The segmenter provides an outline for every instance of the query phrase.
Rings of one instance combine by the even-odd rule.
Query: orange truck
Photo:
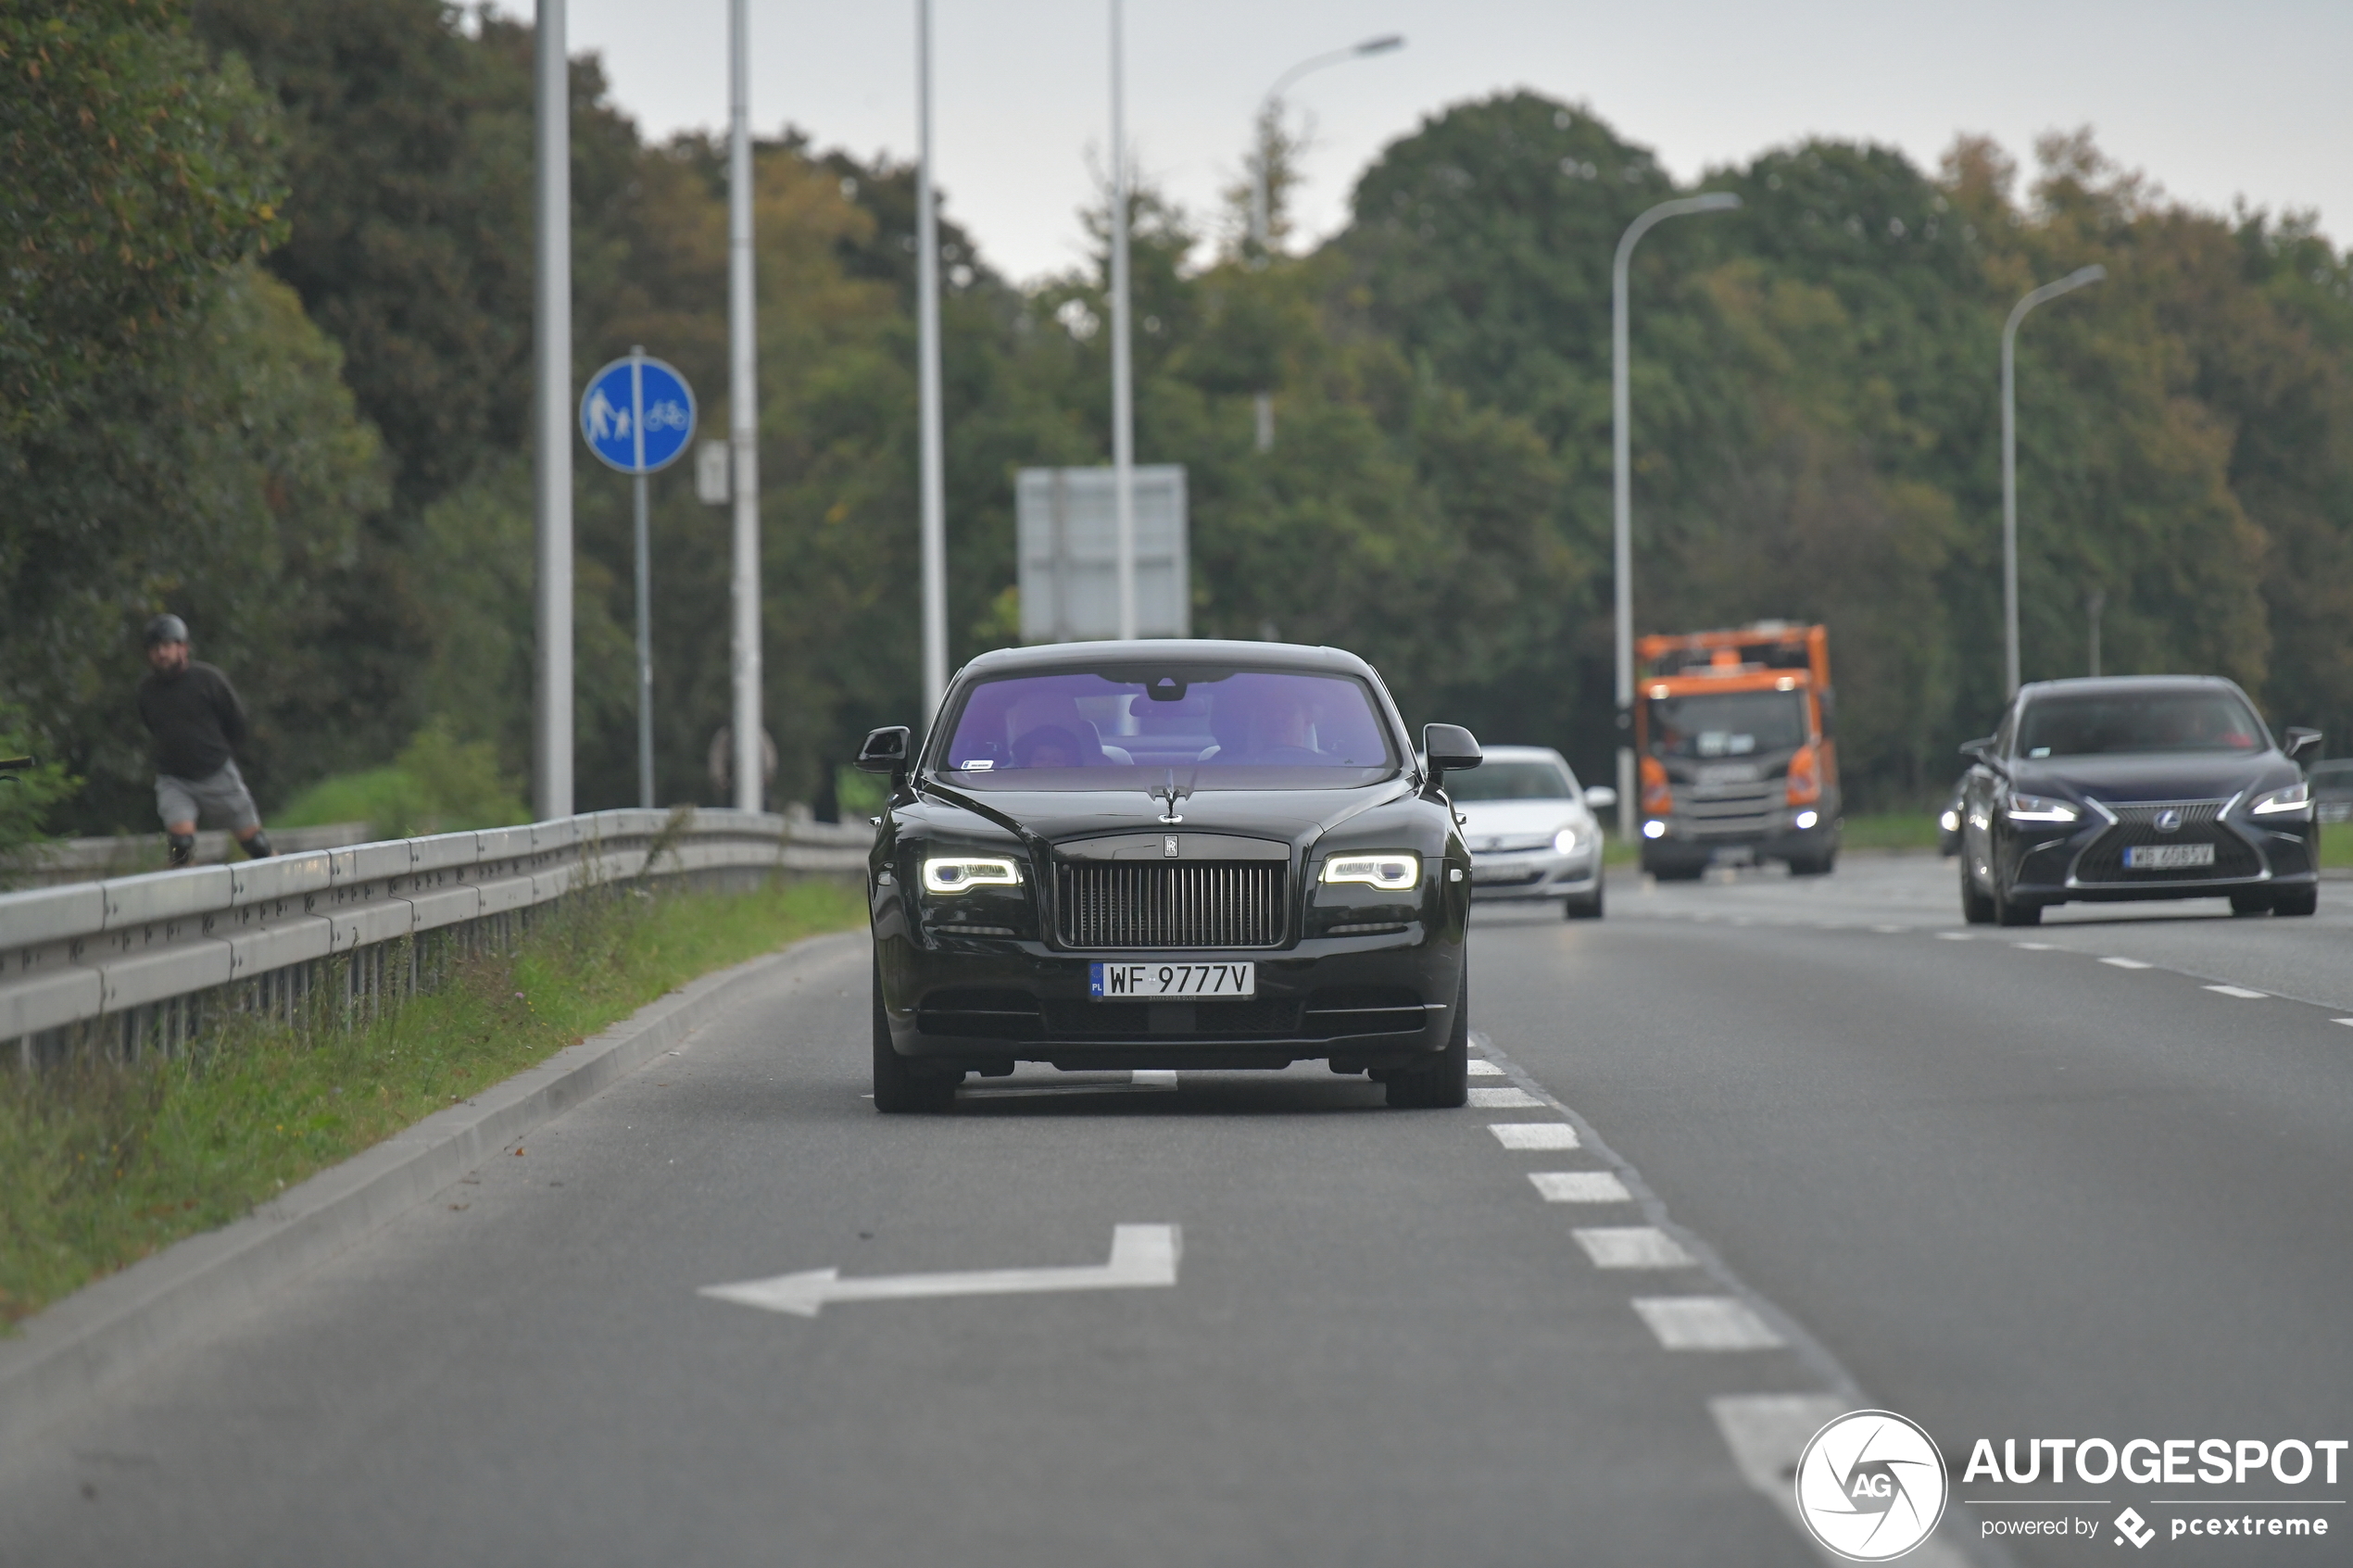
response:
[[[1633,728],[1639,771],[1642,869],[1662,879],[1696,879],[1711,862],[1783,860],[1796,875],[1827,874],[1835,863],[1842,821],[1826,627],[1764,621],[1744,628],[1639,639]]]

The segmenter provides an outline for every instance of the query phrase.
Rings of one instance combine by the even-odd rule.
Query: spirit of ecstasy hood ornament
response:
[[[1164,813],[1157,819],[1164,825],[1175,825],[1182,822],[1183,819],[1177,812],[1177,805],[1192,792],[1189,784],[1179,786],[1175,779],[1174,771],[1169,769],[1166,784],[1161,788],[1147,791],[1149,797],[1164,806]]]

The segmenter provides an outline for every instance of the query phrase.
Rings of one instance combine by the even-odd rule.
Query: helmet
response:
[[[149,647],[172,643],[186,643],[189,639],[187,627],[182,620],[175,615],[165,613],[154,617],[146,625],[145,631],[145,645]]]

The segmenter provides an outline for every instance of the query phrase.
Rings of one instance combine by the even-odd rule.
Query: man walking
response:
[[[241,704],[226,676],[213,665],[191,660],[187,627],[178,616],[164,613],[152,619],[145,630],[145,656],[151,671],[137,688],[138,711],[155,741],[157,803],[169,839],[170,866],[192,864],[198,820],[207,813],[226,821],[249,858],[258,859],[273,853],[252,798],[236,766],[232,748],[246,737],[246,719]]]

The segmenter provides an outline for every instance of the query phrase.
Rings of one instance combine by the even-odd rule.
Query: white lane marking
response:
[[[1909,928],[1904,926],[1892,924],[1879,924],[1869,927],[1873,932],[1879,934],[1905,934]]]
[[[1474,1088],[1468,1089],[1468,1103],[1474,1107],[1494,1109],[1541,1107],[1545,1102],[1516,1086]]]
[[[2055,945],[2047,943],[2031,942],[2013,942],[2013,947],[2020,950],[2032,951],[2050,951],[2057,950]]]
[[[1654,1226],[1576,1228],[1571,1234],[1598,1269],[1648,1269],[1689,1267],[1695,1261],[1672,1237]]]
[[[1718,1397],[1707,1404],[1745,1482],[1769,1499],[1804,1538],[1812,1539],[1796,1512],[1794,1476],[1806,1445],[1819,1429],[1849,1410],[1845,1402],[1836,1397],[1817,1395]],[[1907,1564],[1925,1564],[1929,1568],[1966,1568],[1968,1557],[1939,1536],[1914,1547],[1905,1559]]]
[[[1958,932],[1941,931],[1934,934],[1937,939],[1963,942],[1973,940],[1969,935]]]
[[[1551,1123],[1490,1124],[1489,1129],[1504,1149],[1550,1150],[1577,1148],[1580,1146],[1576,1129],[1565,1123]]]
[[[1604,1172],[1537,1172],[1527,1174],[1545,1201],[1556,1203],[1602,1203],[1631,1201],[1631,1195],[1616,1173]]]
[[[1752,1309],[1734,1297],[1688,1297],[1635,1298],[1630,1304],[1666,1349],[1723,1351],[1780,1348],[1784,1342]]]
[[[2104,957],[2097,960],[2104,964],[2128,970],[2145,970],[2154,967],[2149,963],[2127,958],[2118,957]]]
[[[2210,992],[2239,999],[2267,999],[2269,994],[2231,985],[2208,985],[2203,987]]]
[[[2331,1021],[2334,1022],[2342,1025],[2353,1026],[2353,1018],[2338,1018]]]
[[[1179,1226],[1170,1224],[1116,1224],[1109,1261],[1101,1265],[976,1271],[842,1279],[835,1268],[808,1271],[759,1280],[701,1287],[698,1295],[782,1313],[814,1318],[827,1302],[1121,1288],[1174,1286],[1181,1247]]]
[[[1135,1086],[1174,1089],[1177,1087],[1177,1075],[1176,1070],[1137,1070],[1131,1073],[1131,1082]]]
[[[1468,1063],[1467,1071],[1470,1076],[1504,1076],[1504,1069],[1498,1064],[1489,1060],[1475,1059]]]

